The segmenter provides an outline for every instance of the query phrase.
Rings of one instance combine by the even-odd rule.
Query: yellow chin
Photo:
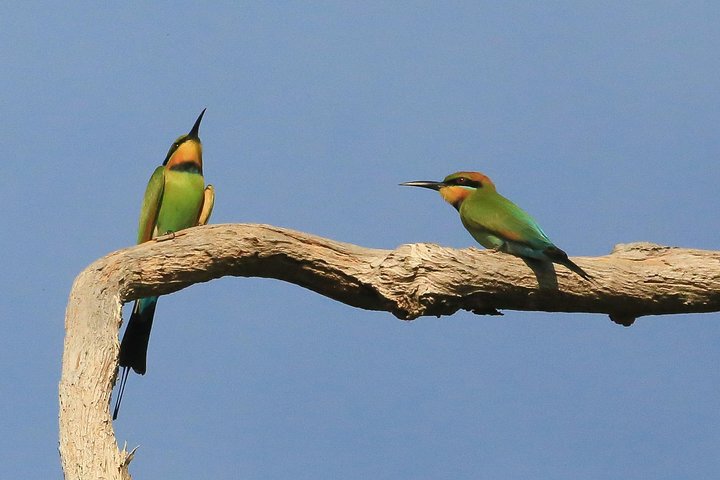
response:
[[[471,192],[470,190],[461,186],[448,186],[440,189],[439,191],[444,200],[457,208],[462,202]]]
[[[179,164],[187,162],[195,162],[201,165],[202,161],[202,147],[199,142],[192,140],[187,140],[180,145],[173,154],[169,162],[169,167],[175,164]]]

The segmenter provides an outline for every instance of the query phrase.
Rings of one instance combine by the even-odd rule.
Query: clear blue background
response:
[[[0,97],[4,211],[2,291],[0,478],[44,479],[61,477],[57,447],[57,384],[60,376],[64,310],[73,277],[96,258],[134,243],[139,206],[147,180],[175,137],[188,131],[203,106],[208,108],[202,127],[206,179],[218,189],[213,222],[260,222],[293,228],[369,247],[393,248],[403,243],[432,242],[460,248],[474,245],[453,211],[433,192],[396,186],[404,180],[438,179],[458,169],[480,170],[494,179],[500,191],[530,211],[555,241],[573,256],[604,256],[618,243],[640,241],[717,250],[720,166],[720,6],[713,2],[311,2],[228,2],[211,6],[179,2],[41,4],[19,1],[0,16]],[[387,313],[359,311],[292,285],[270,280],[226,278],[164,297],[159,304],[150,350],[148,375],[130,378],[120,419],[114,424],[119,440],[140,448],[130,470],[138,478],[348,479],[609,478],[720,478],[720,314],[643,318],[629,330],[611,323],[606,316],[512,312],[498,318],[463,314],[401,322]]]

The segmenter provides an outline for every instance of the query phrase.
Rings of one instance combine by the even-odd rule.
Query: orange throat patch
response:
[[[447,187],[442,187],[439,191],[444,200],[451,204],[454,207],[459,210],[460,206],[465,199],[472,193],[472,190],[461,186],[445,186]]]
[[[202,164],[202,147],[200,143],[192,140],[189,140],[182,143],[174,152],[168,162],[168,169],[176,165],[187,163],[197,164],[200,168]]]

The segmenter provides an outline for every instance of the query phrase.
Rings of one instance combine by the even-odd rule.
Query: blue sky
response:
[[[555,242],[573,256],[604,256],[618,243],[642,241],[717,250],[720,100],[720,7],[710,2],[311,2],[230,2],[214,5],[139,2],[114,6],[85,3],[52,6],[20,1],[0,17],[0,90],[5,181],[0,193],[5,209],[2,319],[6,327],[0,351],[3,414],[0,418],[0,477],[42,479],[61,477],[57,447],[57,383],[60,375],[64,309],[73,278],[94,259],[133,243],[141,199],[147,180],[177,135],[187,132],[201,109],[208,107],[202,126],[206,178],[218,191],[213,223],[258,222],[288,227],[370,247],[393,248],[403,243],[430,242],[461,248],[474,245],[452,209],[432,192],[396,186],[405,180],[439,179],[456,170],[479,170],[492,177],[501,192],[529,210]],[[225,278],[160,299],[145,377],[131,376],[116,431],[119,441],[141,446],[130,469],[136,478],[551,479],[650,478],[719,478],[720,316],[715,314],[642,318],[631,329],[619,328],[602,315],[507,312],[500,318],[465,314],[403,322],[386,313],[357,310],[289,284],[269,280]]]

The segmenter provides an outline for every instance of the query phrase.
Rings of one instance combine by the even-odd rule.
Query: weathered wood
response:
[[[198,227],[107,255],[87,267],[74,281],[66,313],[66,331],[60,387],[60,453],[66,479],[130,479],[127,467],[133,453],[118,449],[108,407],[116,373],[122,303],[145,296],[171,293],[193,284],[226,276],[265,277],[289,281],[341,302],[364,309],[389,311],[398,318],[409,320],[425,315],[450,315],[462,308],[480,314],[498,314],[501,309],[607,313],[615,322],[630,325],[638,316],[720,311],[720,252],[674,248],[645,243],[618,245],[609,256],[573,259],[594,278],[588,282],[563,267],[529,263],[507,254],[473,248],[456,250],[429,244],[402,245],[394,250],[370,249],[268,225],[227,224]]]

